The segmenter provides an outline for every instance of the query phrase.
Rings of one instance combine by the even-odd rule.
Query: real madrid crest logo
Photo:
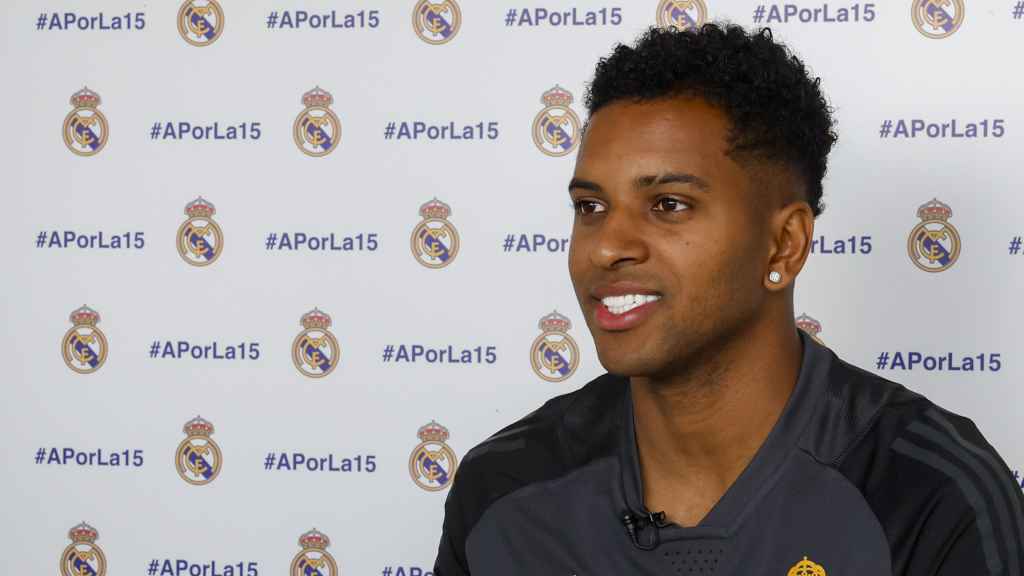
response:
[[[421,488],[428,491],[439,491],[448,487],[456,474],[457,466],[457,459],[453,450],[445,443],[449,436],[449,430],[433,420],[418,430],[418,436],[421,442],[413,451],[409,463],[409,472],[414,482]]]
[[[302,549],[295,557],[291,563],[290,576],[339,576],[340,572],[334,559],[325,549],[331,544],[328,537],[314,528],[300,536],[298,541]]]
[[[63,125],[63,138],[66,145],[72,152],[81,156],[91,156],[97,154],[105,145],[108,139],[109,132],[107,119],[97,108],[101,103],[101,97],[96,93],[84,87],[70,97],[70,102],[74,109],[66,116]]]
[[[100,320],[100,315],[94,310],[84,305],[71,313],[70,320],[73,325],[66,333],[62,341],[62,355],[67,366],[72,370],[81,374],[88,374],[97,371],[103,364],[107,358],[108,346],[105,335],[95,326]]]
[[[69,529],[68,536],[72,542],[64,551],[61,556],[60,569],[62,576],[105,576],[107,565],[105,556],[100,548],[94,543],[98,538],[98,531],[84,522]]]
[[[824,567],[811,561],[804,555],[803,560],[802,560],[795,565],[787,572],[787,576],[828,576],[824,568]]]
[[[188,218],[179,228],[177,234],[177,249],[182,258],[189,264],[196,266],[208,266],[217,260],[223,249],[223,234],[221,229],[211,217],[217,212],[213,204],[200,197],[187,204],[184,211]]]
[[[442,268],[452,263],[459,251],[459,236],[456,229],[447,219],[451,213],[451,207],[435,198],[420,207],[419,213],[423,219],[415,228],[411,237],[411,250],[418,262],[429,268]]]
[[[413,28],[418,36],[425,42],[437,45],[449,42],[459,31],[461,24],[461,12],[459,6],[454,0],[443,0],[439,2],[432,2],[428,0],[419,0],[415,6],[412,17]]]
[[[186,437],[180,444],[176,453],[176,467],[180,477],[191,485],[206,485],[213,481],[219,473],[222,467],[222,455],[219,447],[210,437],[214,432],[214,425],[198,416],[185,424],[183,428]]]
[[[224,13],[217,0],[186,0],[180,7],[178,15],[178,28],[181,35],[189,44],[200,47],[207,46],[213,43],[221,36],[224,25]]]
[[[673,27],[681,31],[698,28],[706,22],[707,10],[704,0],[661,0],[658,6],[657,20],[659,27]]]
[[[958,259],[961,249],[961,241],[958,232],[948,221],[953,213],[951,207],[934,199],[918,208],[917,215],[922,221],[911,231],[908,241],[908,254],[917,267],[928,272],[941,272],[953,266]]]
[[[934,39],[942,39],[950,36],[957,31],[964,19],[965,13],[964,0],[912,0],[911,11],[912,19],[915,26],[922,35]]]
[[[336,338],[329,330],[332,324],[331,316],[315,308],[303,315],[300,321],[304,329],[296,338],[292,346],[293,361],[296,367],[303,375],[315,378],[324,377],[331,373],[340,361],[340,347]]]
[[[554,311],[540,319],[538,326],[542,332],[533,342],[530,353],[532,369],[539,377],[550,382],[561,382],[572,376],[579,363],[579,348],[568,332],[571,328],[571,321],[564,316]]]
[[[551,89],[543,93],[541,100],[545,107],[536,116],[533,123],[533,138],[536,146],[544,153],[551,156],[563,156],[572,152],[579,145],[580,129],[581,123],[574,111],[569,106],[574,100],[573,95],[567,90],[557,85]]]
[[[795,319],[796,326],[810,336],[817,343],[824,345],[824,343],[818,336],[822,329],[820,322],[811,317],[806,314],[802,314]]]
[[[331,94],[317,86],[303,95],[302,100],[305,107],[295,120],[293,127],[293,134],[296,145],[306,154],[316,157],[326,156],[336,148],[341,137],[341,124],[339,119],[329,107],[333,104],[333,98]]]

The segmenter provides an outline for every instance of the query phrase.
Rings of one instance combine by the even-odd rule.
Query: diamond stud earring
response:
[[[770,282],[777,284],[782,281],[782,276],[780,272],[774,270],[769,273],[768,278]]]

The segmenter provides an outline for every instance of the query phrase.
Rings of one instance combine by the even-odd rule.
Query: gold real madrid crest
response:
[[[217,0],[186,0],[180,7],[178,15],[178,30],[183,39],[192,46],[203,47],[213,44],[222,34],[224,27],[224,12]]]
[[[217,211],[213,204],[200,197],[187,204],[184,211],[188,219],[179,227],[177,235],[177,248],[180,255],[188,264],[199,267],[207,266],[214,263],[219,257],[223,249],[224,239],[222,230],[212,218]]]
[[[175,461],[177,470],[181,478],[188,483],[194,485],[206,485],[213,481],[220,473],[222,466],[222,454],[218,445],[212,440],[211,436],[214,432],[214,425],[198,416],[185,424],[182,428],[187,437],[180,443],[176,453]]]
[[[572,93],[557,85],[543,93],[541,100],[545,107],[536,116],[533,123],[533,140],[538,149],[545,154],[551,156],[564,156],[575,150],[579,143],[581,123],[578,117],[570,107],[574,99]]]
[[[101,330],[96,326],[100,320],[100,313],[84,305],[71,313],[70,320],[73,325],[66,333],[62,341],[62,355],[66,365],[72,370],[81,374],[89,374],[98,370],[104,363],[107,357],[108,349],[107,339]]]
[[[530,352],[531,365],[536,375],[550,382],[561,382],[572,376],[579,363],[579,350],[574,340],[568,333],[572,325],[570,320],[565,316],[554,311],[540,319],[537,326],[542,332],[533,342]]]
[[[922,221],[912,229],[908,239],[908,254],[912,262],[920,269],[927,272],[942,272],[952,267],[959,257],[961,249],[961,241],[958,231],[949,221],[953,214],[952,208],[936,198],[918,207],[917,215]]]
[[[698,28],[705,23],[707,16],[707,8],[703,0],[661,0],[658,6],[657,21],[660,27],[672,27],[682,31]]]
[[[419,429],[417,435],[421,442],[412,452],[409,462],[409,472],[415,484],[426,491],[439,491],[448,487],[454,478],[457,468],[457,458],[454,452],[446,443],[449,436],[449,430],[432,419],[431,421]]]
[[[106,576],[107,570],[107,563],[105,555],[95,543],[98,538],[98,530],[83,522],[69,529],[68,536],[72,543],[66,547],[61,556],[60,565],[60,573],[64,576]]]
[[[911,18],[916,29],[924,36],[931,39],[943,39],[949,37],[957,31],[963,22],[965,15],[965,0],[911,0]]]
[[[109,132],[107,118],[97,109],[101,102],[99,94],[84,87],[70,97],[70,102],[74,109],[66,116],[63,125],[63,139],[69,150],[80,156],[91,156],[100,152],[107,143]]]
[[[300,536],[298,542],[302,549],[293,559],[290,570],[290,576],[308,576],[312,575],[323,576],[340,576],[336,561],[325,549],[330,546],[330,539],[324,534],[314,528]]]
[[[426,267],[436,269],[445,267],[453,262],[459,251],[459,236],[457,231],[448,219],[451,213],[451,207],[435,198],[421,206],[419,212],[423,220],[414,228],[411,238],[411,249],[414,256],[420,264]]]
[[[795,319],[795,323],[797,327],[809,335],[817,343],[824,345],[824,342],[820,339],[819,335],[822,330],[822,326],[820,322],[806,314],[802,314]]]
[[[414,7],[412,21],[413,28],[419,38],[429,44],[437,45],[444,44],[452,40],[457,34],[461,26],[461,12],[458,4],[453,0],[442,0],[438,1],[424,0],[419,0]]]
[[[331,316],[315,308],[301,317],[300,322],[304,329],[295,339],[292,346],[292,354],[294,366],[304,375],[313,378],[321,378],[330,374],[336,367],[340,361],[340,347],[338,341],[329,329],[332,324]]]
[[[305,107],[298,115],[293,125],[293,137],[296,144],[301,151],[310,156],[319,157],[328,155],[337,147],[341,137],[341,123],[338,117],[330,107],[334,101],[331,94],[318,86],[302,95],[302,102]]]

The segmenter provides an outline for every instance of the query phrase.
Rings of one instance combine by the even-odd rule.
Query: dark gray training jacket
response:
[[[605,374],[576,391],[550,400],[543,407],[483,442],[464,457],[446,501],[443,531],[434,571],[436,576],[623,576],[627,575],[916,576],[1021,576],[1024,499],[1008,468],[970,420],[943,410],[918,394],[843,362],[833,352],[802,334],[804,353],[798,382],[777,424],[746,469],[698,526],[688,528],[660,521],[644,507],[628,378]]]

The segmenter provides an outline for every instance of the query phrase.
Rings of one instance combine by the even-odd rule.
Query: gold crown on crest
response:
[[[211,422],[205,420],[198,416],[188,421],[183,427],[185,434],[189,436],[201,436],[208,437],[214,433],[214,427]]]
[[[327,313],[320,311],[317,307],[302,316],[300,321],[302,326],[307,329],[319,329],[324,330],[328,328],[332,325],[332,319]]]
[[[920,206],[917,211],[917,216],[924,221],[946,221],[951,217],[953,212],[950,206],[933,198],[934,199]]]
[[[100,95],[84,86],[82,89],[74,93],[70,98],[70,105],[81,108],[96,108],[101,102]]]
[[[198,198],[188,203],[184,209],[185,214],[191,218],[208,218],[215,214],[216,210],[214,205],[201,197]]]
[[[313,529],[301,535],[298,540],[299,545],[304,549],[312,549],[323,550],[330,546],[330,539],[324,534],[313,528]]]
[[[303,104],[307,107],[317,106],[326,107],[333,104],[333,95],[317,86],[311,90],[303,94],[302,99]]]
[[[449,433],[448,429],[432,419],[429,423],[419,428],[417,435],[422,442],[445,442],[449,437]]]
[[[71,540],[75,543],[93,543],[98,537],[98,531],[94,528],[83,521],[69,530],[68,535]]]
[[[802,314],[794,320],[797,326],[797,327],[812,335],[816,335],[821,332],[822,328],[820,322],[806,314]]]
[[[556,84],[555,86],[542,94],[541,102],[547,106],[569,106],[574,100],[573,95],[567,90]]]
[[[803,559],[795,565],[788,571],[787,576],[827,576],[825,568],[809,560],[805,555]]]
[[[572,324],[568,317],[560,314],[556,311],[542,317],[538,324],[539,329],[545,332],[549,332],[553,331],[560,332],[566,332],[571,328]]]
[[[435,197],[430,201],[422,205],[419,210],[419,214],[424,218],[447,219],[451,212],[450,206],[439,200]]]
[[[100,315],[94,310],[85,305],[84,305],[70,313],[69,319],[75,326],[94,326],[100,321]]]

